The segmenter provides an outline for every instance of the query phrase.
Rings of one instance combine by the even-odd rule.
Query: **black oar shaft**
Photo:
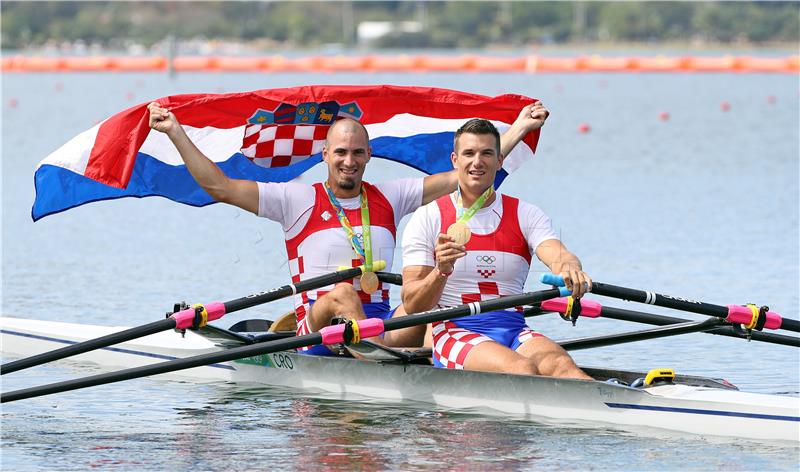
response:
[[[605,318],[643,323],[662,326],[679,323],[689,322],[691,320],[623,309],[611,307],[603,306],[601,310],[601,316]],[[789,346],[800,347],[800,338],[791,336],[753,331],[749,333],[738,331],[731,324],[708,329],[704,331],[711,334],[738,338]]]
[[[601,347],[625,343],[652,339],[689,333],[705,331],[719,325],[723,321],[713,318],[700,321],[692,321],[670,325],[663,326],[647,330],[578,339],[558,342],[565,350],[577,350]]]
[[[87,352],[164,331],[176,328],[176,319],[171,317],[162,320],[108,335],[37,355],[3,364],[0,368],[0,376],[5,374]],[[362,266],[339,271],[247,296],[223,303],[225,314],[241,310],[283,298],[295,294],[351,279],[362,274]]]
[[[800,347],[800,337],[754,331],[748,332],[738,330],[732,325],[724,325],[703,330],[703,332],[711,334],[750,340],[795,347]],[[604,318],[662,326],[690,322],[691,320],[686,319],[606,306],[602,306],[600,316]],[[550,311],[543,311],[538,306],[525,310],[525,317],[540,316],[550,313]]]
[[[477,313],[482,313],[531,304],[540,301],[560,296],[560,292],[557,288],[538,292],[532,292],[515,295],[511,295],[485,301],[471,303],[455,307],[439,309],[417,314],[394,318],[384,321],[384,330],[389,331],[465,316]]]
[[[353,278],[362,274],[362,268],[358,268],[346,269],[306,280],[250,295],[223,303],[226,314],[252,307],[283,298],[299,293],[318,288]]]
[[[602,283],[593,283],[591,292],[595,294],[600,295],[670,308],[717,317],[724,318],[728,317],[728,311],[727,307],[710,304],[641,290],[633,289]]]
[[[6,363],[0,366],[0,374],[4,375],[10,373],[56,360],[65,358],[112,345],[121,342],[142,337],[175,328],[176,324],[175,320],[171,318],[165,319],[86,341],[70,345],[51,351]]]
[[[94,386],[155,375],[248,357],[320,343],[322,339],[320,333],[312,333],[307,335],[233,348],[220,352],[213,352],[184,359],[180,359],[108,373],[77,379],[69,380],[38,387],[33,387],[2,394],[0,398],[2,403]]]
[[[224,351],[209,353],[184,359],[180,359],[108,373],[13,391],[0,395],[0,403],[4,403],[29,398],[159,374],[217,363],[261,355],[318,344],[322,343],[322,333],[311,333],[307,335],[232,348]],[[384,331],[388,331],[485,312],[530,304],[561,295],[558,289],[504,297],[492,300],[472,303],[456,307],[435,310],[384,321]]]
[[[382,282],[398,286],[402,286],[402,275],[394,273],[382,272],[377,272],[376,274],[379,280]]]
[[[594,294],[659,306],[726,319],[730,313],[728,307],[717,305],[646,291],[617,286],[598,282],[593,282],[591,290]],[[780,328],[800,333],[800,321],[786,318],[781,318]]]

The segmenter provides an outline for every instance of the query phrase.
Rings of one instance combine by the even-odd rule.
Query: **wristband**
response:
[[[437,267],[436,269],[441,277],[443,278],[447,278],[452,275],[453,271],[446,273],[442,271]]]

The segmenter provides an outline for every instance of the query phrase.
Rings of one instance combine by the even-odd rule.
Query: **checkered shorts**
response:
[[[523,343],[535,337],[543,335],[529,328],[515,329],[514,333],[507,331],[505,336],[488,335],[475,332],[458,326],[454,321],[433,323],[433,360],[436,367],[456,369],[464,369],[464,363],[467,355],[474,346],[487,341],[493,341],[515,350]]]

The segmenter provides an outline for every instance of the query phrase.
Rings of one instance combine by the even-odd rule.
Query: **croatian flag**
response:
[[[454,132],[468,119],[478,117],[490,120],[503,132],[517,117],[521,109],[536,100],[518,95],[484,96],[438,88],[387,86],[306,86],[227,94],[195,94],[164,97],[155,101],[172,111],[197,147],[232,178],[276,182],[290,181],[321,161],[321,153],[328,127],[338,118],[347,117],[359,120],[368,129],[373,156],[402,163],[429,174],[451,170],[450,156]],[[114,115],[74,138],[40,162],[34,176],[36,192],[32,213],[33,221],[89,202],[126,197],[162,196],[187,205],[203,206],[214,202],[210,196],[196,184],[167,135],[149,129],[149,113],[146,102]],[[533,155],[539,138],[539,130],[527,135],[507,158],[497,178],[496,185]]]

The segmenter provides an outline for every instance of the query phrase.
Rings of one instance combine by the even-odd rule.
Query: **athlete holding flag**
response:
[[[393,313],[389,305],[389,289],[376,279],[371,266],[377,260],[386,261],[386,270],[391,270],[397,227],[402,217],[456,188],[457,173],[450,171],[421,178],[397,179],[373,185],[363,180],[364,171],[371,157],[368,132],[360,122],[347,118],[339,120],[329,127],[322,155],[329,171],[326,182],[310,185],[292,182],[271,183],[229,178],[207,157],[191,141],[173,114],[155,101],[148,106],[150,127],[166,134],[175,146],[194,179],[215,201],[227,203],[280,223],[284,232],[291,276],[294,282],[336,271],[342,266],[366,265],[367,273],[358,281],[299,294],[295,298],[298,336],[329,326],[334,315],[362,319],[369,317],[390,318]],[[550,112],[539,102],[524,107],[502,139],[504,152],[509,152],[527,134],[542,127]],[[408,345],[409,338],[400,333],[387,333],[385,342],[392,346]],[[323,346],[314,346],[305,352],[324,355],[332,352]]]

